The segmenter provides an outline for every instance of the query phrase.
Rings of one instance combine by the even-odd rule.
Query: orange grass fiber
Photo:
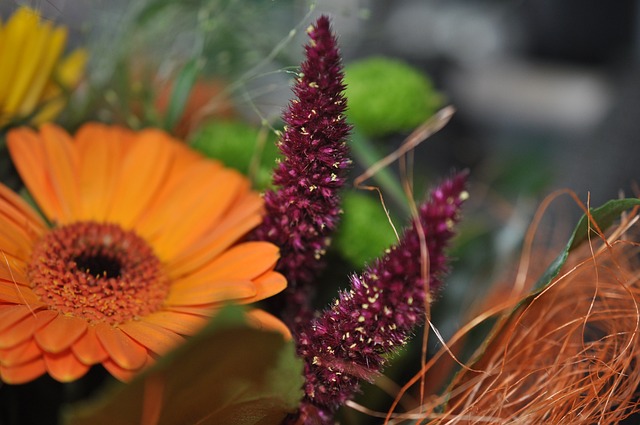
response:
[[[92,365],[101,364],[118,379],[127,380],[201,328],[223,303],[253,303],[285,289],[286,279],[273,270],[280,254],[277,247],[267,242],[241,242],[244,235],[261,222],[263,207],[260,195],[250,190],[249,181],[240,174],[194,152],[162,131],[151,129],[135,132],[119,127],[87,123],[72,137],[56,125],[44,124],[39,131],[19,127],[8,134],[8,148],[17,169],[42,215],[6,186],[0,184],[0,380],[11,384],[25,383],[45,373],[62,382],[74,381],[84,375]],[[285,330],[282,323],[260,310],[251,310],[248,318],[262,326]]]
[[[427,417],[437,424],[616,424],[640,412],[640,346],[637,341],[640,324],[640,281],[638,227],[633,216],[626,219],[607,239],[596,236],[571,253],[566,264],[550,285],[540,292],[522,300],[510,314],[506,314],[494,329],[495,335],[477,358],[458,374],[448,389],[444,412],[421,415],[423,420]]]

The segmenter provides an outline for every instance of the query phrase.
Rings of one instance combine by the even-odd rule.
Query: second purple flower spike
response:
[[[350,290],[341,293],[338,299],[318,318],[305,326],[301,326],[297,335],[298,353],[305,361],[305,399],[302,404],[298,423],[313,424],[317,423],[330,424],[336,410],[358,390],[360,380],[372,380],[382,369],[387,355],[406,343],[415,327],[424,322],[426,292],[437,290],[447,269],[446,247],[454,233],[454,226],[459,220],[460,207],[468,195],[465,189],[467,173],[461,173],[445,181],[432,191],[430,198],[418,208],[419,227],[416,220],[412,227],[406,230],[400,241],[361,275],[352,277]],[[429,275],[425,277],[422,272],[424,264],[421,260],[421,241],[424,237],[428,254]]]

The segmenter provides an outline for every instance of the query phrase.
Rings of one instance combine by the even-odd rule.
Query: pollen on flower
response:
[[[340,214],[340,199],[338,192],[344,184],[347,168],[351,164],[346,143],[351,128],[346,122],[344,115],[347,105],[343,93],[344,89],[341,59],[337,46],[337,41],[331,31],[329,19],[325,15],[307,29],[309,41],[305,48],[306,59],[301,65],[293,90],[295,97],[283,114],[285,127],[278,144],[284,159],[274,171],[273,182],[276,189],[265,194],[265,215],[263,223],[255,232],[253,238],[260,240],[269,240],[280,247],[282,255],[277,268],[288,278],[288,293],[298,294],[298,288],[309,284],[323,266],[322,258],[328,245],[328,236],[336,228]],[[296,301],[291,301],[292,310],[297,310]]]
[[[406,343],[416,325],[424,321],[425,279],[429,285],[429,290],[437,290],[447,269],[447,258],[445,249],[453,233],[447,222],[457,222],[462,201],[460,195],[465,186],[466,173],[461,173],[442,183],[420,207],[417,219],[420,225],[415,222],[403,235],[399,242],[362,273],[351,277],[351,288],[340,293],[339,298],[307,327],[299,330],[298,354],[307,361],[305,372],[307,383],[305,387],[306,396],[300,411],[314,411],[320,423],[332,423],[333,413],[358,390],[360,380],[372,379],[384,366],[387,356]],[[420,258],[421,240],[425,235],[430,266],[428,280],[424,278],[420,261],[406,261],[410,259]],[[331,384],[334,373],[329,369],[337,364],[345,376],[339,383]],[[322,364],[308,361],[316,356],[324,360]],[[334,352],[328,357],[326,348],[329,344]],[[459,200],[449,205],[449,199]]]
[[[50,308],[61,313],[83,318],[90,322],[106,322],[114,325],[157,311],[169,292],[169,282],[162,269],[162,265],[149,245],[132,231],[127,231],[114,224],[87,222],[77,222],[72,224],[53,229],[35,245],[27,270],[32,289]]]

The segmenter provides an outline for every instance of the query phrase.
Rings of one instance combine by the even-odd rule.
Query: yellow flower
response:
[[[6,23],[0,22],[0,83],[0,128],[11,121],[27,119],[36,124],[52,120],[58,115],[65,103],[65,93],[77,84],[84,69],[87,55],[83,49],[76,50],[65,57],[62,57],[67,37],[67,28],[55,26],[50,22],[41,20],[37,12],[27,7],[20,7]]]
[[[85,124],[73,138],[54,124],[44,124],[38,132],[23,127],[8,133],[8,147],[18,171],[45,218],[4,185],[0,185],[0,380],[9,383],[24,383],[45,373],[62,382],[74,380],[85,374],[91,365],[101,364],[118,379],[126,380],[198,329],[224,302],[251,303],[278,293],[287,286],[284,277],[273,270],[279,255],[278,247],[266,242],[240,242],[241,238],[261,221],[262,200],[242,175],[200,155],[160,130],[149,129],[138,132],[97,124]],[[250,316],[267,327],[284,327],[278,320],[257,309]]]

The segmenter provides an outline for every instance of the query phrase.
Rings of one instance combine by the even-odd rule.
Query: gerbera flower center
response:
[[[107,278],[118,278],[121,274],[121,263],[116,259],[102,253],[95,255],[82,255],[74,259],[77,269],[91,275],[98,277],[103,276]]]
[[[32,289],[51,308],[67,314],[84,318],[91,322],[121,323],[150,313],[159,309],[169,290],[168,280],[163,271],[162,265],[150,246],[134,232],[125,230],[115,224],[91,222],[78,222],[50,230],[35,246],[27,272]]]

